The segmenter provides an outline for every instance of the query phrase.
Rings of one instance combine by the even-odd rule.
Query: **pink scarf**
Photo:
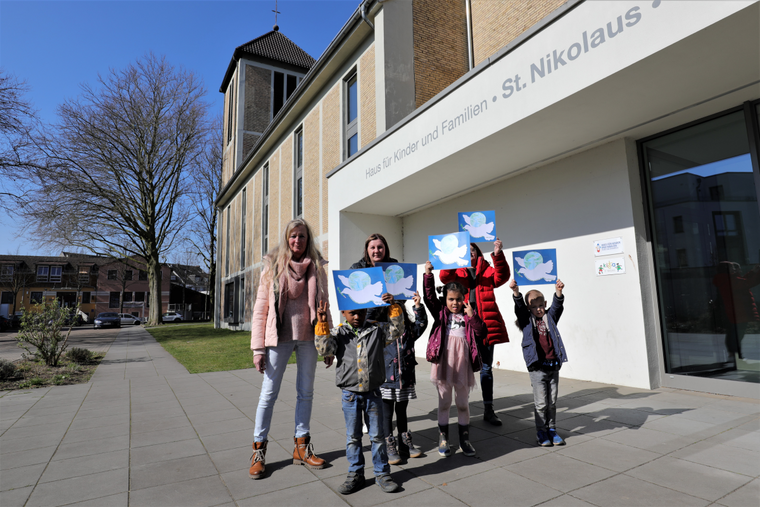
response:
[[[312,323],[316,322],[316,308],[315,303],[317,296],[317,280],[315,266],[309,257],[304,256],[301,261],[291,260],[288,266],[288,270],[280,275],[280,290],[278,307],[280,316],[282,318],[287,299],[294,300],[301,296],[305,287],[307,290],[307,299],[310,312],[310,320]]]

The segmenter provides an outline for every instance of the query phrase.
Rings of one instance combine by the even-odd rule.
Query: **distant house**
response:
[[[209,275],[198,266],[179,264],[167,264],[171,271],[170,282],[170,297],[168,310],[181,313],[184,320],[208,320],[213,310],[209,294]]]

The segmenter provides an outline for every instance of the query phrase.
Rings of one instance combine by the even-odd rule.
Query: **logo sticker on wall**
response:
[[[596,261],[596,272],[597,276],[603,276],[621,274],[625,274],[625,263],[624,258],[613,258]]]
[[[556,249],[543,249],[541,250],[533,250],[517,251],[513,252],[513,265],[515,269],[514,278],[519,285],[525,284],[529,285],[552,284],[556,283],[557,277],[557,262]]]

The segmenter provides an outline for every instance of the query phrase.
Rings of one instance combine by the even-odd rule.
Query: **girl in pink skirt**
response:
[[[442,287],[443,298],[437,298],[432,263],[428,261],[425,267],[425,274],[423,278],[424,302],[434,318],[427,350],[427,360],[432,363],[431,380],[437,387],[439,404],[438,409],[439,440],[438,453],[445,458],[451,455],[448,433],[449,427],[449,411],[454,391],[458,414],[459,444],[462,451],[466,456],[474,456],[476,452],[469,440],[469,393],[476,385],[474,373],[480,370],[481,364],[476,342],[487,334],[487,328],[474,309],[465,298],[466,290],[456,281]]]

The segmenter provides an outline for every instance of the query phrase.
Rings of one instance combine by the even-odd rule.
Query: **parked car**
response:
[[[121,319],[119,313],[111,312],[105,312],[97,315],[94,321],[94,328],[113,327],[121,327]]]
[[[120,316],[120,321],[121,325],[139,325],[142,323],[141,319],[131,314],[121,313]]]
[[[3,316],[0,316],[0,331],[5,331],[11,329],[11,320]]]
[[[167,312],[162,315],[162,321],[165,322],[181,322],[183,319],[181,314],[177,312]]]

